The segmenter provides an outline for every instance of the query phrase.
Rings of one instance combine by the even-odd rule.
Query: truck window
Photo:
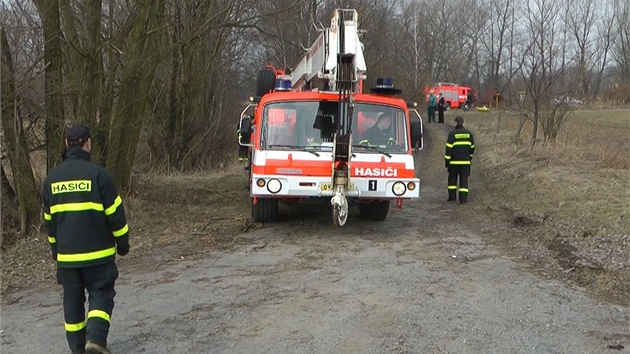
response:
[[[263,111],[262,127],[260,144],[263,149],[310,148],[320,148],[323,142],[332,142],[338,110],[338,103],[331,101],[300,101],[298,102],[281,102],[267,104]],[[369,129],[375,125],[381,115],[385,114],[391,117],[391,123],[386,133],[395,140],[391,152],[406,152],[408,148],[407,140],[408,130],[404,111],[397,108],[375,104],[357,103],[353,111],[352,126],[352,138],[353,144],[358,144]]]
[[[261,139],[261,148],[279,148],[294,147],[317,146],[321,145],[322,139],[320,130],[316,128],[316,120],[319,106],[318,102],[284,102],[280,103],[273,103],[266,106],[263,112]]]
[[[356,104],[353,119],[353,144],[364,144],[377,145],[393,145],[391,147],[399,151],[407,151],[407,135],[408,130],[406,124],[406,118],[403,110],[380,105],[360,104]],[[370,142],[370,131],[377,123],[380,116],[390,116],[390,126],[385,130],[385,134],[393,139],[393,142],[387,143],[380,141],[378,143]]]

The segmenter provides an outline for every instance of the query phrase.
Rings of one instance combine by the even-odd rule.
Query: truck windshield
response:
[[[261,141],[261,147],[265,149],[273,149],[286,150],[286,148],[316,150],[330,150],[331,144],[335,130],[338,111],[338,101],[293,101],[267,104],[263,110]],[[356,103],[353,111],[352,124],[352,139],[353,145],[375,146],[390,153],[408,153],[408,128],[405,113],[402,109],[390,106],[367,103]],[[370,152],[372,149],[360,149],[355,152]]]

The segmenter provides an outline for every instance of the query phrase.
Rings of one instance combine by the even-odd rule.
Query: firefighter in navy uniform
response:
[[[129,230],[122,201],[107,170],[89,161],[91,144],[90,132],[87,127],[78,124],[67,131],[66,141],[67,151],[65,161],[50,172],[43,183],[43,212],[53,259],[57,262],[57,281],[63,288],[63,302],[66,336],[72,353],[85,353],[89,354],[108,353],[107,340],[114,303],[115,290],[114,285],[119,273],[115,261],[116,253],[124,257],[129,251]],[[85,308],[85,289],[89,295],[89,308],[86,317]]]
[[[385,114],[381,114],[378,118],[376,123],[364,133],[362,138],[359,143],[363,145],[371,145],[376,146],[381,145],[390,146],[394,145],[395,142],[389,130],[391,125],[391,117]]]
[[[237,135],[239,143],[238,158],[239,162],[248,162],[249,160],[249,150],[248,146],[241,145],[240,143],[242,139],[241,129],[240,125],[241,124],[237,125]],[[250,167],[249,163],[244,169],[249,172]]]
[[[448,201],[456,201],[458,189],[458,179],[459,181],[459,202],[462,204],[467,202],[469,192],[468,185],[468,178],[470,174],[471,162],[474,154],[475,146],[473,134],[463,127],[464,118],[460,116],[455,117],[456,127],[450,132],[446,143],[445,156],[445,165],[448,170]]]

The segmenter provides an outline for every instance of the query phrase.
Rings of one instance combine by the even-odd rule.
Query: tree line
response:
[[[93,140],[92,160],[108,168],[121,189],[132,188],[134,171],[176,171],[209,170],[231,162],[235,155],[236,122],[248,96],[254,94],[256,73],[268,64],[289,70],[299,61],[324,25],[328,25],[334,8],[352,8],[358,10],[370,86],[379,77],[393,77],[406,98],[424,103],[424,86],[440,81],[467,84],[482,92],[488,89],[499,91],[533,130],[533,145],[540,131],[545,141],[553,142],[567,112],[549,104],[552,97],[568,94],[589,101],[612,99],[630,101],[630,4],[621,0],[466,0],[345,0],[13,0],[0,3],[2,163],[2,211],[3,231],[17,230],[14,235],[25,235],[37,228],[40,219],[39,190],[43,176],[61,161],[64,131],[68,124],[81,123],[91,127]]]

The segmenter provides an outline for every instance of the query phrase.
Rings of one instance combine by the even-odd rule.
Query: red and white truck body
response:
[[[466,111],[470,109],[475,102],[476,98],[476,91],[469,87],[451,83],[438,82],[433,86],[425,88],[426,99],[428,100],[430,94],[434,93],[439,99],[439,95],[442,94],[445,100],[445,105],[446,109],[455,108],[460,108]]]
[[[257,84],[257,97],[242,111],[240,127],[244,137],[239,142],[250,147],[250,194],[252,198],[252,216],[257,222],[272,221],[278,218],[278,201],[292,202],[323,199],[330,200],[334,223],[339,226],[345,224],[350,206],[356,205],[365,218],[379,221],[386,220],[391,200],[401,207],[402,201],[419,197],[420,180],[416,176],[414,149],[421,148],[421,120],[417,112],[409,107],[413,105],[400,98],[389,80],[369,93],[362,93],[365,66],[356,27],[357,15],[355,10],[337,10],[329,29],[320,36],[292,75],[285,75],[281,72],[270,70],[260,71]],[[384,145],[360,144],[364,132],[375,124],[379,116],[384,114],[391,116],[391,123],[388,132],[392,138]],[[339,25],[345,25],[345,46],[338,42]],[[338,52],[346,56],[337,63],[329,61],[331,55],[338,59]],[[414,119],[414,134],[412,134],[412,119]]]

